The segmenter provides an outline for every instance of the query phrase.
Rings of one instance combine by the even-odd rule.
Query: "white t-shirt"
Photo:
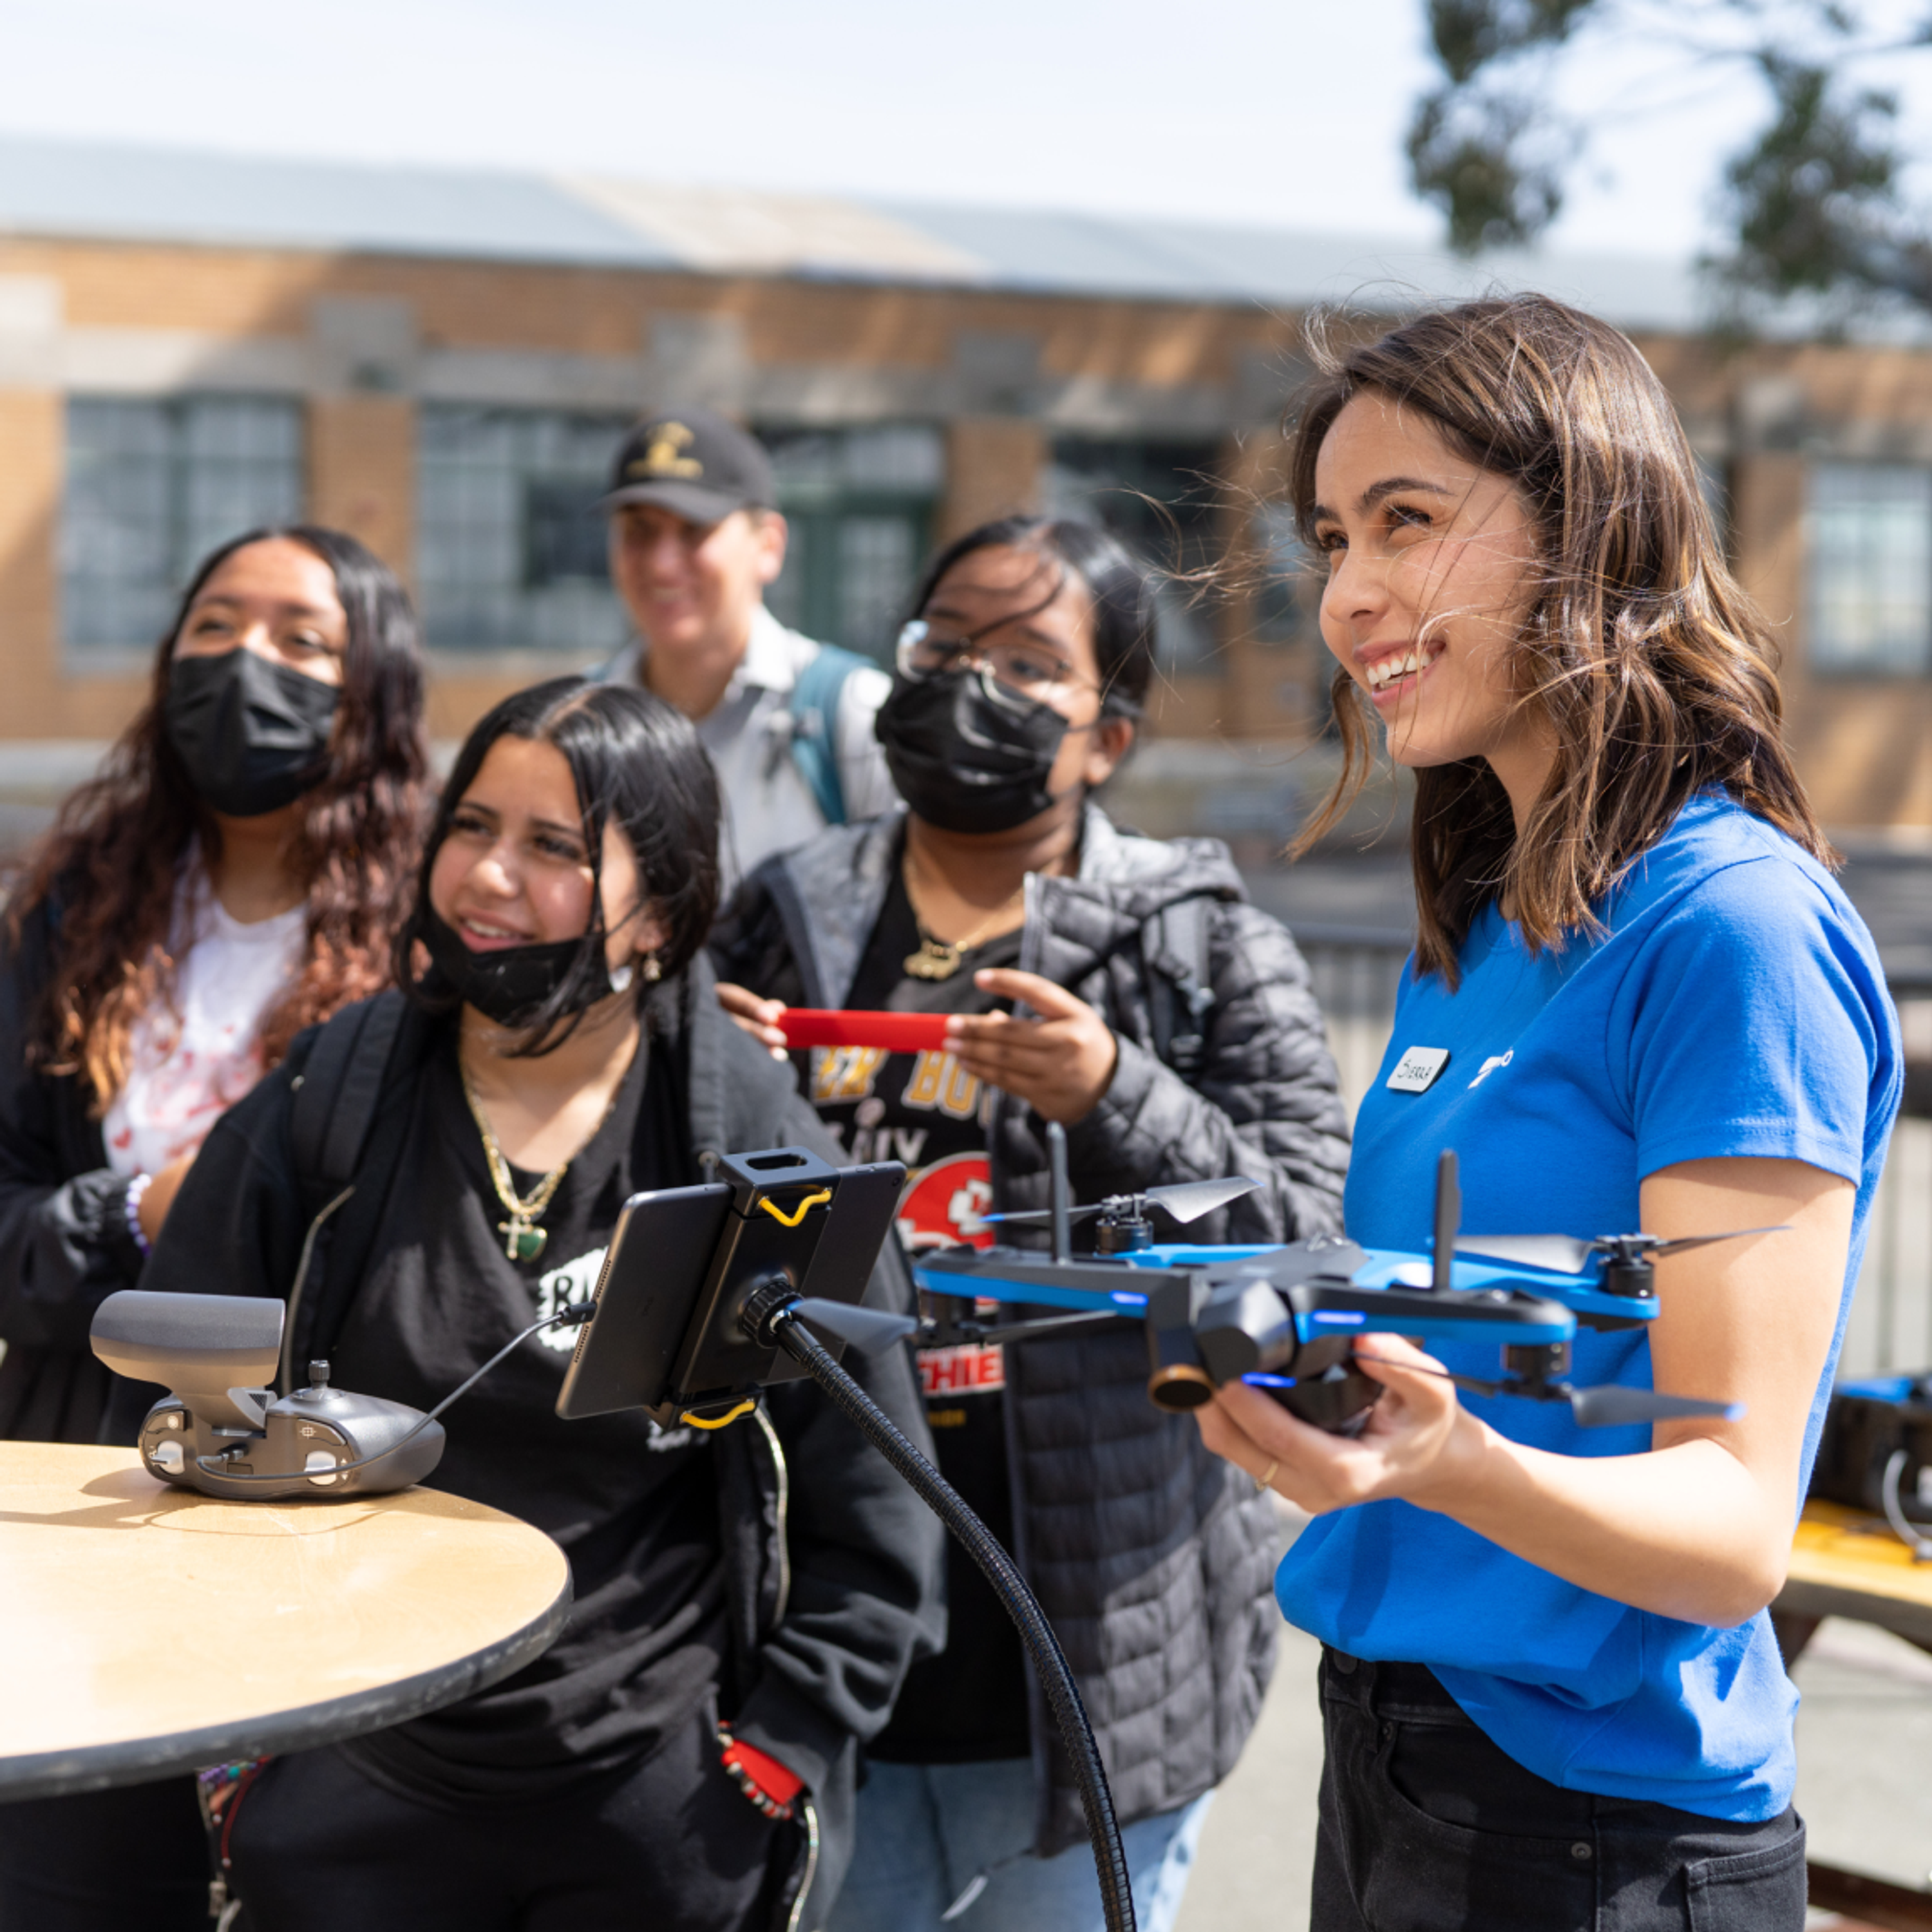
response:
[[[109,1164],[118,1173],[154,1173],[176,1159],[195,1154],[217,1118],[255,1084],[263,1071],[260,1034],[260,1021],[299,969],[305,951],[307,908],[303,905],[256,923],[239,922],[221,907],[199,868],[193,868],[177,904],[175,927],[190,934],[184,950],[177,940],[173,1002],[160,1002],[137,1020],[130,1040],[131,1071],[107,1109],[102,1124]]]

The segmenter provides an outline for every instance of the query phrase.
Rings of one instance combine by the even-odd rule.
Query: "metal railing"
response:
[[[1873,1204],[1866,1249],[1838,1370],[1844,1378],[1932,1368],[1932,1094],[1912,1082]],[[1378,930],[1296,922],[1293,928],[1324,1011],[1345,1100],[1352,1118],[1380,1066],[1391,1031],[1396,986],[1410,943],[1406,936]],[[1932,982],[1913,979],[1892,982],[1909,1061],[1932,1062]]]

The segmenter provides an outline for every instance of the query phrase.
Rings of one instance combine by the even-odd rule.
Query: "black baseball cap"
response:
[[[713,410],[696,406],[659,412],[645,417],[630,433],[616,457],[610,490],[598,506],[608,512],[633,503],[657,505],[696,524],[714,525],[740,508],[776,506],[775,481],[769,456],[754,436]]]

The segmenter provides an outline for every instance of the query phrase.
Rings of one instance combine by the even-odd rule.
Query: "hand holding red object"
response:
[[[944,1049],[946,1044],[947,1015],[878,1011],[817,1010],[788,1007],[782,1009],[773,1022],[792,1048],[848,1046],[878,1047],[896,1052]]]
[[[734,1739],[722,1724],[716,1732],[724,1748],[722,1762],[724,1769],[752,1802],[772,1820],[788,1820],[794,1816],[794,1801],[802,1788],[802,1780],[776,1759],[747,1743]]]

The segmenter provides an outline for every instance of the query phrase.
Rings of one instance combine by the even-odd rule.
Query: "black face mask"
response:
[[[962,669],[914,680],[899,676],[876,717],[875,730],[896,788],[913,813],[941,830],[965,834],[995,833],[1013,829],[1048,809],[1055,802],[1047,784],[1068,722],[1048,706],[1025,698],[973,670]]]
[[[464,1001],[498,1025],[513,1028],[529,1026],[568,981],[586,946],[586,938],[524,944],[473,952],[453,928],[430,908],[426,910],[423,929],[425,944],[434,966]],[[614,986],[606,968],[601,940],[592,940],[594,963],[565,1007],[553,1016],[560,1020],[586,1009],[622,987]]]
[[[338,688],[238,646],[219,656],[178,657],[171,664],[164,712],[164,729],[198,794],[212,808],[230,817],[250,818],[278,810],[308,791],[323,775],[340,694]]]

